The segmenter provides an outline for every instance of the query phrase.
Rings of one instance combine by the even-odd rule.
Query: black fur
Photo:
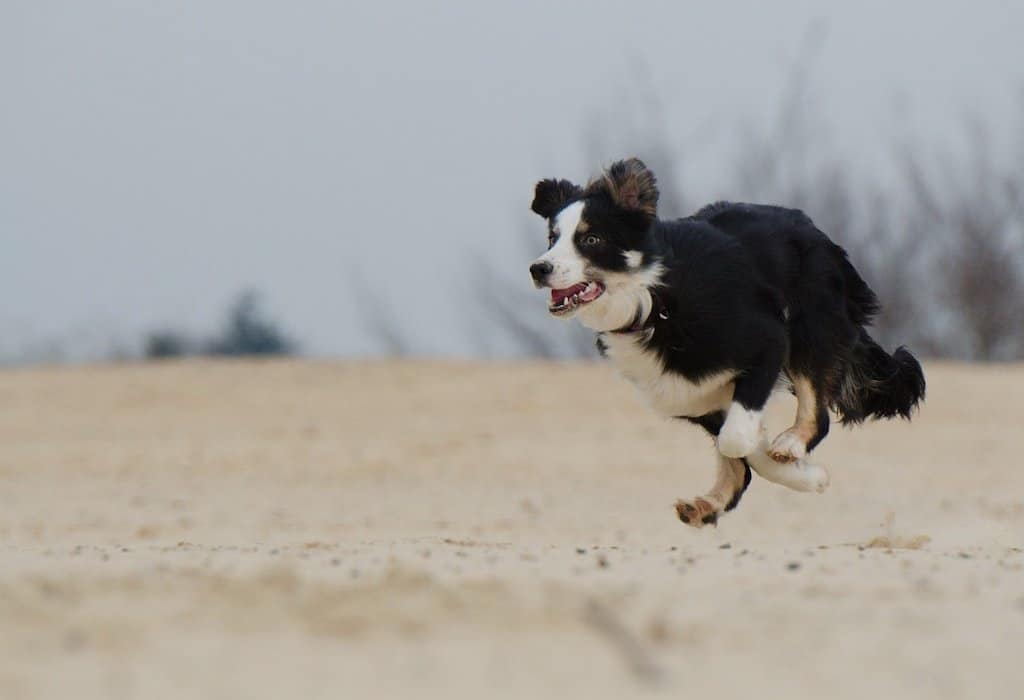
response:
[[[538,182],[535,188],[535,195],[530,209],[544,218],[549,218],[573,201],[579,200],[582,190],[574,184],[567,180],[546,179]]]
[[[845,251],[829,239],[802,211],[777,206],[720,202],[705,207],[689,217],[670,221],[647,217],[647,207],[657,202],[657,192],[653,175],[637,175],[644,165],[634,159],[611,166],[605,175],[582,189],[565,180],[543,180],[538,185],[532,209],[550,218],[567,204],[584,198],[587,227],[602,234],[600,245],[581,251],[599,269],[614,271],[626,269],[622,251],[640,251],[645,265],[657,260],[665,269],[657,293],[668,319],[654,324],[647,347],[659,355],[668,371],[695,381],[724,370],[740,370],[733,396],[746,408],[762,408],[781,373],[809,377],[821,399],[818,433],[809,447],[816,445],[828,430],[828,407],[838,412],[845,424],[869,418],[909,417],[926,392],[920,364],[903,347],[890,356],[871,339],[865,329],[879,309],[878,299],[850,262]],[[620,200],[623,181],[632,188],[630,195],[641,209],[624,207]]]
[[[879,310],[879,300],[849,262],[846,252],[822,233],[802,211],[774,206],[718,202],[685,219],[653,222],[646,231],[638,231],[626,221],[617,221],[611,202],[588,202],[587,217],[593,228],[616,233],[609,237],[609,248],[636,249],[661,261],[666,270],[658,294],[669,320],[656,324],[648,346],[660,355],[667,370],[696,381],[724,369],[741,369],[734,398],[747,408],[762,408],[782,370],[811,378],[817,390],[848,424],[870,418],[908,417],[924,395],[925,384],[919,363],[902,347],[893,357],[880,348],[863,328]],[[828,417],[824,410],[812,448],[827,432]],[[622,260],[609,250],[607,257]]]
[[[833,405],[842,418],[843,424],[856,424],[870,417],[883,418],[901,417],[909,420],[913,409],[925,395],[925,380],[921,366],[905,347],[900,347],[890,356],[862,329],[858,340],[854,346]]]
[[[724,423],[725,417],[724,411],[716,411],[700,416],[693,417],[681,416],[680,418],[701,426],[711,435],[715,437],[718,435]]]

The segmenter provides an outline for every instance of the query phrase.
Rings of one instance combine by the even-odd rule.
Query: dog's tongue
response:
[[[584,291],[587,287],[587,283],[584,282],[565,289],[551,289],[551,302],[554,304],[559,304],[567,298]]]

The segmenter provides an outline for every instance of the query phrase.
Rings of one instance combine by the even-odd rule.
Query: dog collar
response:
[[[619,329],[610,332],[622,334],[638,333],[653,327],[660,321],[664,321],[669,319],[669,314],[666,306],[659,296],[653,289],[648,289],[649,293],[651,297],[652,305],[650,312],[644,317],[642,305],[630,324]]]

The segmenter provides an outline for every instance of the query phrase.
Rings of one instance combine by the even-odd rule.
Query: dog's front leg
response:
[[[748,369],[735,380],[732,401],[717,440],[718,450],[725,456],[731,458],[742,458],[752,453],[758,446],[761,440],[763,430],[762,421],[765,406],[781,370],[784,348],[781,344],[774,344],[762,353],[761,358],[754,366]]]
[[[716,524],[721,514],[730,510],[737,505],[751,478],[750,468],[744,460],[727,458],[719,453],[716,478],[714,485],[705,495],[688,500],[678,500],[675,506],[677,514],[682,522],[698,528],[708,524]]]

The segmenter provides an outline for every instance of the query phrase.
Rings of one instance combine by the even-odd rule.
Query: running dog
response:
[[[530,209],[548,221],[548,250],[529,266],[535,286],[550,288],[549,313],[562,318],[575,317],[597,334],[597,347],[645,397],[657,413],[697,424],[713,436],[719,453],[716,482],[706,495],[675,504],[680,520],[695,527],[717,523],[719,516],[737,505],[754,472],[771,481],[802,491],[823,491],[830,481],[826,470],[806,458],[828,433],[831,409],[848,425],[870,418],[908,418],[925,396],[925,380],[920,364],[904,347],[887,354],[865,330],[880,307],[876,296],[852,265],[847,255],[801,211],[775,206],[719,202],[679,220],[660,220],[656,214],[659,195],[655,175],[637,158],[617,162],[583,188],[561,178],[538,181]],[[776,385],[788,386],[799,402],[792,427],[768,441],[762,423],[765,404]]]

